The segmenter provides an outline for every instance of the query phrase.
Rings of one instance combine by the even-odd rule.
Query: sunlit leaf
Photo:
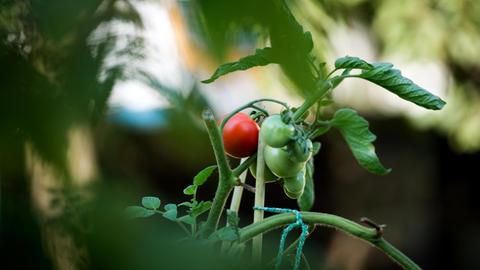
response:
[[[155,214],[155,211],[150,209],[147,209],[143,207],[139,206],[129,206],[125,209],[124,213],[126,217],[130,219],[137,218],[144,218],[149,217]]]
[[[177,217],[177,206],[174,204],[168,204],[164,206],[165,211],[162,216],[170,220],[175,221],[176,221]]]
[[[207,167],[202,170],[194,177],[193,184],[197,186],[201,186],[202,185],[206,182],[213,172],[217,167],[216,165],[212,165],[212,166]]]
[[[145,208],[152,209],[157,209],[159,208],[161,204],[161,200],[159,198],[155,197],[148,196],[142,198],[142,204]]]
[[[184,194],[187,195],[194,195],[196,193],[197,187],[196,185],[190,185],[186,187],[183,191]]]
[[[393,65],[389,63],[376,63],[370,64],[360,58],[345,56],[347,57],[340,58],[335,62],[335,66],[338,70],[342,68],[349,69],[361,69],[361,74],[351,76],[365,79],[386,89],[403,99],[409,101],[427,109],[438,110],[442,108],[446,103],[440,98],[417,85],[409,79],[403,76],[399,70],[393,68]]]
[[[244,70],[257,66],[263,66],[267,65],[271,63],[276,63],[272,52],[272,48],[267,47],[262,49],[257,49],[254,55],[250,55],[242,58],[237,61],[224,64],[218,67],[214,74],[208,79],[201,82],[205,83],[210,83],[222,76],[235,71]]]

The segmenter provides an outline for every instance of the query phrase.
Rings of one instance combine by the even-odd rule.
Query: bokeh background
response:
[[[178,203],[188,199],[182,192],[199,170],[215,162],[199,113],[209,105],[219,119],[235,108],[255,98],[273,97],[298,106],[310,89],[304,65],[297,61],[294,51],[285,48],[284,57],[293,61],[290,70],[273,65],[230,74],[210,85],[200,84],[222,63],[235,60],[271,43],[271,33],[291,33],[290,26],[275,8],[275,1],[86,0],[82,1],[44,0],[0,0],[0,172],[2,269],[173,269],[166,260],[170,254],[162,251],[169,237],[169,222],[158,218],[126,224],[117,217],[125,206],[138,204],[142,196],[154,195],[166,202]],[[322,149],[315,161],[316,202],[313,210],[336,214],[356,221],[365,216],[387,226],[384,236],[426,269],[479,269],[478,251],[480,219],[478,200],[480,152],[480,0],[391,0],[375,1],[353,0],[298,0],[286,1],[296,19],[312,34],[315,44],[312,54],[330,70],[336,57],[351,55],[375,62],[390,61],[416,83],[446,100],[447,104],[443,110],[433,112],[418,108],[378,87],[359,80],[346,81],[333,94],[334,104],[325,111],[326,115],[341,107],[353,107],[370,122],[372,132],[377,135],[376,150],[383,164],[394,169],[391,174],[381,177],[370,174],[358,166],[340,135],[333,131],[320,138]],[[397,269],[385,256],[367,244],[328,229],[318,228],[307,242],[306,251],[313,269]],[[267,189],[267,206],[296,208],[296,203],[284,196],[280,186],[273,185]],[[245,192],[240,212],[241,224],[251,223],[253,195]],[[268,233],[268,253],[275,254],[280,232]],[[215,190],[215,181],[209,181],[198,196],[209,199]]]

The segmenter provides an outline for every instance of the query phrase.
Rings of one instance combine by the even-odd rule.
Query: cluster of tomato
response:
[[[238,113],[228,120],[223,129],[223,140],[226,152],[231,156],[238,158],[247,157],[256,153],[258,144],[258,138],[260,137],[264,143],[264,155],[265,165],[264,178],[267,183],[270,182],[282,181],[285,194],[292,199],[297,199],[302,195],[305,187],[306,179],[306,170],[314,148],[312,142],[305,133],[302,125],[295,124],[291,117],[291,111],[285,111],[280,114],[271,115],[265,118],[261,123],[261,128],[254,120],[244,113]],[[250,167],[250,172],[256,177],[256,161]]]

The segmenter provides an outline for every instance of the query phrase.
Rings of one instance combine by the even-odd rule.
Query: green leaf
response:
[[[263,66],[267,65],[271,63],[276,63],[272,52],[272,48],[267,47],[262,49],[257,49],[254,55],[250,55],[242,58],[237,61],[224,64],[218,67],[214,74],[208,79],[201,82],[204,83],[209,83],[213,82],[220,77],[227,74],[235,71],[244,70],[257,66]]]
[[[130,219],[137,218],[144,218],[149,217],[155,214],[155,211],[153,210],[147,209],[143,207],[139,206],[128,206],[127,208],[126,206],[124,213],[126,217]]]
[[[344,57],[338,58],[335,62],[335,68],[338,69],[372,69],[373,67],[372,65],[365,61],[357,57],[354,57],[346,56]]]
[[[211,208],[212,202],[210,201],[202,201],[193,207],[191,209],[190,215],[195,218],[207,211]]]
[[[237,230],[229,225],[218,230],[213,234],[209,237],[209,240],[231,241],[234,241],[239,239],[238,228]]]
[[[383,63],[378,64],[373,64],[374,68],[371,70],[365,70],[358,76],[365,79],[385,88],[406,100],[428,109],[437,110],[441,109],[446,104],[443,100],[417,85],[409,79],[402,76],[400,71],[396,69],[393,69],[391,64]]]
[[[213,172],[217,167],[217,165],[214,165],[207,167],[202,170],[194,177],[193,184],[197,186],[201,186],[202,185],[206,182]]]
[[[306,170],[305,179],[306,181],[303,194],[297,199],[297,203],[301,211],[310,211],[314,204],[315,195],[314,192],[314,183],[313,178],[314,168],[313,157],[307,162],[306,166]]]
[[[369,171],[376,174],[383,175],[389,173],[392,169],[386,169],[380,162],[375,152],[375,149],[372,143],[377,137],[369,131],[369,125],[368,121],[358,115],[356,111],[348,108],[338,110],[330,121],[331,125],[338,129],[346,141],[354,156],[360,165]]]
[[[321,143],[319,142],[313,142],[312,154],[313,156],[317,155],[321,148]],[[312,157],[311,159],[313,159]]]
[[[177,205],[180,206],[184,206],[190,208],[195,207],[193,206],[197,205],[197,204],[196,200],[195,202],[186,201],[188,202],[183,202]]]
[[[370,64],[356,57],[348,57],[339,58],[335,63],[335,68],[358,69],[362,69],[361,74],[351,76],[365,79],[386,89],[403,99],[409,101],[427,109],[438,110],[442,109],[446,103],[440,98],[417,85],[409,79],[403,76],[399,70],[393,68],[393,65],[389,63],[376,63]]]
[[[168,204],[164,206],[165,211],[162,216],[170,220],[175,221],[177,220],[177,205],[173,204]]]
[[[148,196],[142,198],[142,205],[146,208],[150,209],[154,209],[154,210],[159,208],[161,204],[161,200],[159,198],[150,196]]]
[[[197,187],[196,185],[190,185],[186,187],[183,191],[184,194],[187,195],[194,195],[196,193]]]
[[[185,215],[181,217],[176,220],[190,225],[196,224],[195,223],[195,218],[190,215]]]

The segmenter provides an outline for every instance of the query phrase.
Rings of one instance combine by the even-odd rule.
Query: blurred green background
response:
[[[273,97],[297,106],[313,87],[308,66],[301,49],[304,45],[292,19],[276,0],[213,1],[97,0],[72,1],[56,0],[0,0],[0,190],[2,269],[183,269],[222,268],[223,261],[208,256],[191,247],[178,247],[174,240],[178,233],[168,221],[158,218],[126,223],[120,214],[125,206],[138,204],[141,196],[154,195],[166,202],[178,203],[187,199],[182,190],[199,170],[215,162],[199,113],[210,105],[219,119],[238,106],[258,97]],[[388,226],[384,235],[425,269],[480,269],[476,246],[480,242],[478,189],[480,154],[480,0],[392,0],[374,1],[352,0],[300,0],[286,2],[298,22],[313,35],[313,55],[330,70],[335,58],[347,55],[358,56],[367,60],[392,62],[408,77],[447,101],[443,111],[432,112],[419,109],[375,86],[356,80],[344,83],[333,95],[336,104],[324,111],[328,114],[338,107],[352,107],[369,120],[372,132],[377,135],[376,149],[380,159],[394,171],[385,177],[371,175],[359,167],[338,133],[332,132],[320,138],[322,149],[315,163],[316,204],[312,210],[336,214],[358,221],[363,215]],[[328,229],[319,228],[307,242],[306,251],[313,269],[393,269],[397,266],[367,244]],[[255,49],[271,45],[280,48],[284,66],[274,65],[231,74],[209,85],[198,83],[210,76],[218,65],[253,53]],[[267,191],[266,206],[295,208],[297,204],[284,196],[280,186],[273,185]],[[249,224],[252,215],[253,195],[245,193],[240,214],[242,225]],[[273,232],[267,235],[267,254],[274,256],[281,233]],[[209,200],[215,189],[215,181],[209,181],[199,196]],[[239,268],[249,268],[243,264],[232,264]]]

